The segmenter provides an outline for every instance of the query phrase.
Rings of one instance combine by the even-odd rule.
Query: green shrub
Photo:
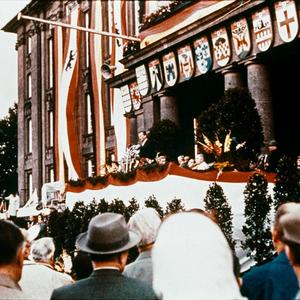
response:
[[[297,169],[296,160],[288,156],[284,156],[284,157],[280,159],[278,164],[276,177],[274,189],[274,206],[276,209],[282,204],[288,202],[300,202],[300,173]]]
[[[138,211],[140,207],[136,199],[134,197],[129,201],[129,205],[126,207],[125,214],[125,218],[127,222],[128,222],[128,221],[133,214]]]
[[[255,103],[247,89],[243,88],[235,88],[227,90],[222,98],[216,103],[211,105],[207,110],[202,112],[198,118],[198,122],[201,128],[198,128],[197,133],[197,141],[203,141],[202,132],[208,137],[210,141],[215,141],[217,135],[222,143],[230,130],[233,141],[231,145],[232,148],[241,143],[246,142],[245,146],[238,151],[231,151],[230,161],[243,170],[249,166],[250,160],[254,160],[256,154],[260,152],[260,149],[263,143],[263,133],[260,118]]]
[[[206,210],[212,210],[215,212],[218,223],[220,227],[227,239],[231,247],[234,249],[235,243],[233,236],[233,229],[232,220],[233,216],[231,208],[225,195],[222,187],[216,183],[210,185],[208,190],[204,199],[205,207]]]
[[[244,191],[244,196],[245,208],[244,212],[245,220],[245,225],[241,228],[245,236],[245,240],[242,244],[242,248],[248,251],[247,256],[252,257],[258,264],[272,256],[272,245],[269,214],[271,208],[272,200],[268,193],[268,183],[264,175],[256,173],[250,177],[248,182]]]
[[[171,201],[172,202],[167,202],[167,206],[165,210],[165,215],[166,215],[178,212],[179,211],[183,211],[184,209],[184,205],[182,203],[181,199],[176,199],[176,198]]]
[[[155,151],[165,155],[166,155],[169,161],[176,161],[177,157],[179,153],[180,137],[180,132],[179,128],[175,123],[168,119],[164,119],[154,124],[149,133],[149,138],[154,144]]]
[[[155,196],[154,195],[150,195],[148,199],[146,200],[145,201],[145,207],[151,207],[155,209],[156,209],[159,214],[161,218],[165,215],[164,214],[162,207],[159,204]]]
[[[63,248],[65,248],[65,237],[67,234],[66,227],[67,221],[70,217],[70,211],[67,207],[64,211],[60,212],[56,210],[52,211],[50,215],[49,214],[48,225],[48,235],[52,237],[53,237],[55,245],[56,250],[55,251],[55,257],[58,257],[62,252]]]

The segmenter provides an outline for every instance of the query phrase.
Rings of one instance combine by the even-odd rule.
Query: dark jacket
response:
[[[124,277],[118,270],[112,269],[101,269],[93,272],[88,278],[80,280],[72,284],[54,290],[50,299],[157,299],[151,287],[135,279]]]
[[[140,147],[139,156],[142,158],[147,158],[154,159],[156,155],[154,143],[151,141],[147,139],[147,141]]]
[[[255,267],[248,272],[243,276],[243,283],[241,289],[242,295],[248,297],[249,300],[278,300],[293,299],[297,293],[298,287],[298,281],[293,269],[289,261],[284,252],[281,252],[276,258],[269,262],[261,266]]]
[[[125,269],[123,273],[126,277],[135,278],[140,280],[146,283],[152,287],[153,273],[151,251],[152,250],[148,250],[140,253],[136,260],[125,267]]]

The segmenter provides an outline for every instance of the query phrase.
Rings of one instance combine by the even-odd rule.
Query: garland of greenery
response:
[[[151,164],[147,164],[143,166],[139,167],[138,166],[138,170],[141,170],[148,174],[155,171],[162,172],[166,170],[168,166],[168,163],[167,163],[163,165]]]
[[[104,185],[106,184],[108,179],[108,175],[105,175],[103,176],[89,177],[85,180],[90,183],[94,186],[98,184],[102,184]]]
[[[127,182],[135,178],[137,174],[135,169],[129,172],[123,172],[121,171],[113,173],[110,173],[103,176],[88,177],[85,179],[69,180],[67,183],[71,186],[76,187],[80,187],[84,186],[87,182],[91,183],[94,186],[98,184],[102,184],[105,185],[108,181],[109,175],[113,178],[120,181]],[[146,164],[137,168],[137,170],[145,171],[148,175],[149,174],[156,171],[161,172],[165,171],[168,167],[168,163],[167,163],[163,165],[151,164]]]
[[[109,174],[113,177],[112,178],[125,182],[127,182],[135,178],[136,174],[136,170],[133,170],[129,172],[124,173],[126,172],[121,172],[111,173]]]
[[[160,7],[160,8],[151,14],[146,16],[144,16],[142,24],[140,26],[140,31],[142,31],[148,28],[149,27],[154,25],[171,16],[194,1],[192,0],[174,0],[168,5]]]
[[[81,187],[85,185],[86,181],[83,179],[81,179],[73,180],[72,179],[67,182],[67,183],[72,186],[77,187]]]

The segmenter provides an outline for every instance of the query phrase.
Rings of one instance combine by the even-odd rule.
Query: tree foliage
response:
[[[277,168],[278,172],[277,172],[275,184],[274,189],[274,205],[276,209],[282,204],[288,202],[300,202],[300,173],[297,169],[296,160],[291,157],[285,156],[280,159]]]
[[[158,201],[154,195],[150,195],[148,199],[146,200],[145,201],[145,207],[151,207],[155,209],[156,209],[160,216],[161,217],[165,216],[164,215],[163,209],[162,208],[159,204]]]
[[[166,215],[178,212],[179,211],[183,211],[184,209],[184,205],[182,203],[181,199],[178,199],[174,198],[171,202],[167,202],[167,206],[165,210],[165,215]]]
[[[175,161],[178,155],[179,148],[180,142],[180,131],[178,127],[175,123],[168,119],[164,119],[154,124],[149,133],[149,139],[153,142],[156,151],[167,156],[168,160]]]
[[[4,194],[4,196],[17,193],[18,189],[18,177],[17,173],[18,157],[18,140],[17,133],[18,129],[17,120],[17,103],[9,110],[8,116],[7,116],[0,120],[0,194]]]
[[[218,223],[220,227],[227,239],[232,248],[234,248],[235,242],[233,238],[233,226],[232,222],[233,216],[232,211],[227,199],[221,186],[216,183],[210,185],[208,190],[204,199],[205,209],[208,210],[212,210],[215,212]]]
[[[247,89],[243,88],[234,88],[227,90],[222,98],[216,103],[211,105],[207,110],[202,112],[198,118],[198,122],[200,127],[197,133],[197,138],[200,142],[203,139],[202,134],[203,133],[213,142],[216,138],[216,134],[221,141],[224,141],[226,136],[230,130],[233,141],[232,146],[234,146],[240,143],[247,142],[241,151],[232,152],[236,155],[232,159],[233,162],[240,162],[246,159],[250,160],[254,158],[255,154],[259,153],[263,142],[263,133],[260,118],[253,99]]]
[[[248,256],[252,258],[257,262],[260,263],[266,259],[270,258],[272,254],[272,246],[269,215],[272,203],[272,199],[270,195],[268,195],[268,183],[264,175],[256,173],[250,177],[248,182],[244,191],[245,203],[244,215],[246,220],[242,230],[245,236],[245,240],[242,244],[242,248],[248,251]]]

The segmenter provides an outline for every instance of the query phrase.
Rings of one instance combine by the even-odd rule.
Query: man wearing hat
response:
[[[122,273],[126,264],[128,254],[128,250],[138,244],[140,240],[140,236],[133,231],[129,230],[123,216],[119,214],[111,213],[103,213],[92,218],[88,227],[88,231],[79,235],[76,241],[76,244],[80,250],[90,254],[94,270],[91,275],[87,278],[80,280],[73,284],[62,287],[54,290],[50,299],[157,299],[151,287],[141,281],[123,276]]]
[[[288,257],[293,267],[299,282],[300,282],[300,213],[298,210],[297,212],[293,212],[282,217],[281,221],[283,229],[283,236],[285,244],[285,250]],[[296,300],[300,299],[300,288],[295,298]]]

